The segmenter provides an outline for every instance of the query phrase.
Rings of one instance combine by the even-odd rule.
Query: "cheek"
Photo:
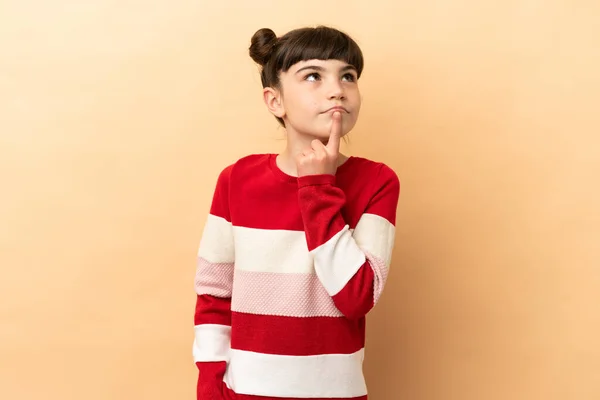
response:
[[[307,96],[302,99],[302,105],[303,107],[306,112],[312,112],[317,109],[318,109],[318,103],[316,99],[311,96]]]
[[[360,111],[362,103],[362,99],[360,96],[360,94],[357,94],[353,99],[354,107],[356,115]]]

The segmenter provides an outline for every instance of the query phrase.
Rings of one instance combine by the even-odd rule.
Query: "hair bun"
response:
[[[257,63],[263,66],[268,62],[273,53],[274,47],[277,42],[277,37],[273,30],[266,28],[259,29],[252,37],[249,51],[250,57]]]

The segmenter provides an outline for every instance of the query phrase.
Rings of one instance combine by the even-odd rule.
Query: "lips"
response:
[[[348,113],[348,110],[345,108],[341,106],[335,106],[326,110],[324,113],[333,112],[338,111]]]

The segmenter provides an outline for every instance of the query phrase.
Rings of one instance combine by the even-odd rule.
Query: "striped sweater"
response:
[[[199,400],[335,399],[367,400],[367,390],[362,370],[365,340],[365,317],[380,298],[387,276],[394,242],[396,210],[399,194],[399,180],[387,165],[352,156],[332,175],[316,175],[297,178],[287,175],[277,167],[275,153],[244,157],[220,173],[199,248],[195,285],[196,290],[194,360],[199,371],[197,394]]]

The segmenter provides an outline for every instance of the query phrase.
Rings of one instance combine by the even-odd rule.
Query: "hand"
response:
[[[297,169],[299,177],[311,175],[318,175],[327,174],[336,175],[340,144],[340,140],[342,133],[342,117],[340,111],[333,112],[329,139],[326,146],[321,141],[316,139],[311,142],[311,148],[304,151],[296,158]]]

